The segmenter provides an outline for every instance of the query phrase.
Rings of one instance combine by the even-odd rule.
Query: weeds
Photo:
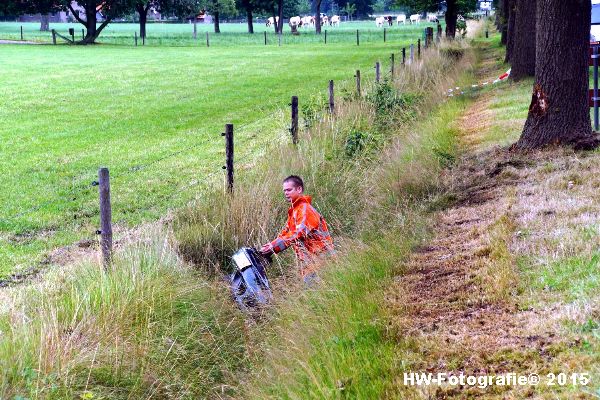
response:
[[[391,88],[382,89],[380,100],[344,102],[335,118],[314,119],[310,130],[302,131],[297,148],[281,141],[265,150],[266,160],[237,178],[234,196],[216,190],[177,213],[173,221],[173,237],[166,231],[151,232],[134,244],[124,245],[109,274],[93,263],[45,276],[45,280],[27,290],[14,290],[0,314],[0,398],[22,396],[42,398],[211,398],[230,396],[265,398],[378,398],[395,396],[394,377],[410,366],[410,361],[398,363],[399,357],[412,351],[408,340],[397,343],[383,307],[383,291],[403,258],[425,233],[424,201],[437,190],[436,177],[444,166],[432,148],[453,155],[453,128],[436,129],[440,121],[447,121],[460,110],[460,103],[449,103],[439,109],[431,123],[426,117],[413,131],[402,116],[409,111],[420,117],[435,110],[441,95],[429,88],[446,85],[469,68],[468,56],[457,65],[434,50],[426,52],[428,63],[417,63],[400,71]],[[281,178],[291,173],[302,175],[316,206],[328,220],[340,253],[323,271],[323,285],[316,290],[295,292],[287,298],[282,293],[267,322],[246,325],[218,280],[232,249],[244,245],[257,245],[274,236],[285,217],[286,205],[280,194]],[[379,107],[387,107],[403,123],[382,131],[377,121]],[[218,279],[203,279],[179,259],[179,255]],[[244,378],[244,387],[237,387],[248,360],[256,367],[253,374]],[[291,273],[292,266],[280,260],[280,275]],[[399,101],[393,93],[403,93]]]

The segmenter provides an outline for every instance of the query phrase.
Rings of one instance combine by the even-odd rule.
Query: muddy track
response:
[[[530,361],[535,360],[537,371],[552,362],[551,347],[557,339],[553,332],[533,332],[528,321],[534,318],[544,318],[532,310],[518,310],[516,287],[512,287],[510,273],[515,264],[508,249],[513,227],[515,195],[530,177],[522,170],[535,170],[535,162],[527,157],[512,154],[502,147],[484,151],[476,148],[481,133],[492,117],[486,110],[490,99],[483,95],[469,108],[458,122],[463,142],[470,150],[449,174],[447,183],[450,206],[434,215],[434,231],[431,241],[414,251],[406,264],[405,273],[397,278],[387,294],[387,301],[394,319],[394,324],[402,336],[414,338],[418,344],[422,362],[417,364],[417,371],[473,374],[489,374],[531,370]],[[425,390],[417,398],[463,399],[468,398],[521,398],[531,395],[525,388],[514,395],[510,388],[488,391],[471,387],[436,387]],[[500,257],[501,267],[496,259],[503,249],[505,254]],[[505,274],[495,282],[497,274]]]

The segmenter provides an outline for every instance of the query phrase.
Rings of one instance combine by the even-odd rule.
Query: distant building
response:
[[[49,14],[49,23],[63,23],[74,22],[77,20],[69,10],[55,13]],[[42,15],[38,13],[39,14],[27,14],[19,16],[18,21],[21,22],[41,22]],[[85,20],[85,9],[79,5],[76,1],[72,1],[71,5],[75,12]],[[98,23],[105,19],[101,13],[101,5],[97,10],[96,15]]]
[[[479,3],[479,10],[482,11],[491,11],[492,9],[492,1],[486,1],[488,0],[482,1],[480,0]]]

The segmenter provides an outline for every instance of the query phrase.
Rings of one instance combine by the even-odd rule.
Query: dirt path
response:
[[[547,194],[540,190],[539,168],[554,155],[516,155],[498,147],[491,150],[482,150],[477,148],[494,115],[488,111],[489,97],[484,95],[477,99],[457,122],[462,133],[461,141],[470,149],[449,175],[447,196],[451,206],[434,215],[435,232],[428,244],[418,248],[408,260],[405,274],[397,278],[387,297],[397,327],[403,336],[416,339],[422,359],[414,372],[483,374],[542,372],[555,361],[552,349],[559,341],[553,330],[541,323],[549,317],[544,311],[530,309],[520,310],[518,302],[518,275],[513,247],[521,217]],[[532,397],[545,398],[529,386],[480,389],[472,387],[432,387],[421,388],[419,398],[473,398],[506,399]],[[482,76],[496,72],[485,70],[488,63],[484,58]]]

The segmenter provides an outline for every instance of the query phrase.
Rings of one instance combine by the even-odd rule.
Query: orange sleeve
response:
[[[318,218],[315,218],[314,212],[312,212],[312,207],[307,204],[305,204],[295,212],[295,216],[296,224],[288,222],[285,227],[277,238],[271,242],[274,252],[278,253],[290,247],[295,241],[299,240],[308,235],[310,231],[318,226]]]

